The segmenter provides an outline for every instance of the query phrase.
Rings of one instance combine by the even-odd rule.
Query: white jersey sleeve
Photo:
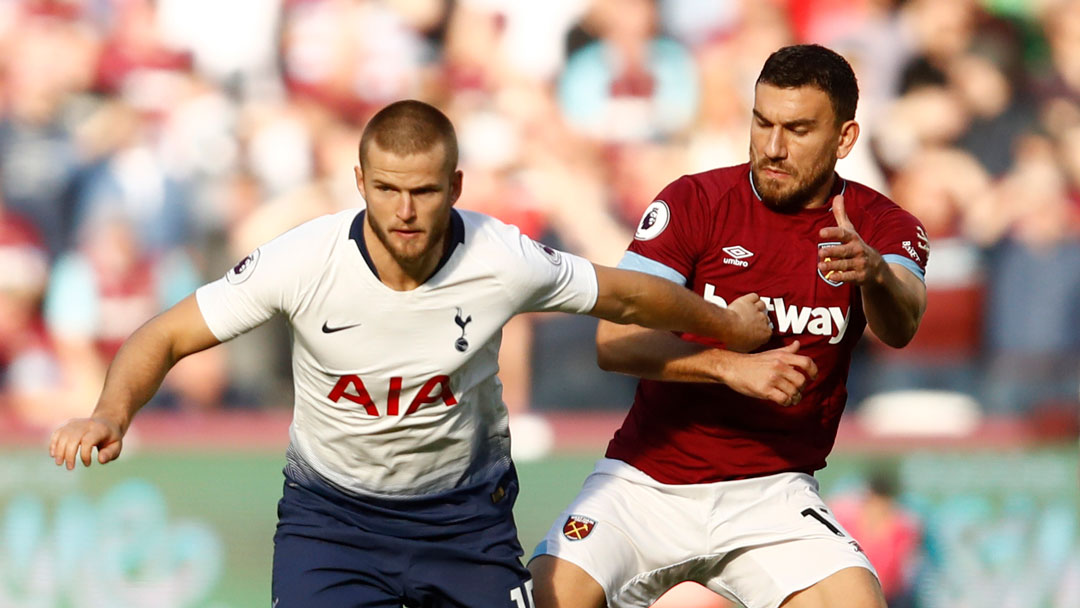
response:
[[[319,243],[328,241],[329,217],[314,220],[281,235],[256,249],[233,267],[222,278],[201,287],[196,291],[196,299],[201,313],[211,332],[221,341],[229,340],[264,323],[277,313],[292,314],[300,304],[306,285],[312,281],[318,267]]]
[[[598,295],[596,272],[591,262],[579,256],[557,250],[534,240],[523,234],[516,227],[510,226],[504,237],[513,254],[507,257],[507,263],[515,266],[502,275],[512,298],[518,302],[518,310],[525,312],[546,311],[556,311],[572,313],[589,313],[595,305]]]

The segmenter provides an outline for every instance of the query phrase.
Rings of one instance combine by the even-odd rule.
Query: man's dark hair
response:
[[[826,93],[830,100],[838,123],[854,119],[858,98],[858,84],[854,73],[849,63],[838,53],[819,45],[809,44],[784,47],[773,53],[766,61],[756,83],[765,83],[781,88],[815,87]]]
[[[456,170],[458,161],[458,146],[455,130],[450,120],[438,109],[426,103],[415,100],[404,100],[390,104],[375,114],[367,124],[360,139],[359,150],[359,159],[362,168],[372,141],[378,144],[380,149],[401,156],[425,152],[442,142],[446,157],[447,170],[451,172]]]

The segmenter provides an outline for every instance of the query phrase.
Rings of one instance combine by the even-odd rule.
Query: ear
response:
[[[363,174],[362,169],[360,165],[355,165],[354,170],[357,188],[363,198],[367,201],[366,193],[363,180]]]
[[[456,170],[451,177],[451,181],[450,185],[451,189],[451,206],[456,203],[462,193],[463,179],[463,172],[460,170]]]
[[[856,142],[860,133],[860,128],[857,122],[852,119],[843,123],[840,128],[839,135],[839,140],[836,155],[838,159],[843,159],[849,154]]]

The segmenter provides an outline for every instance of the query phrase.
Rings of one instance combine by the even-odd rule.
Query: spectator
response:
[[[898,501],[899,487],[895,475],[879,471],[869,475],[864,492],[830,499],[833,513],[839,523],[854,537],[875,568],[889,608],[911,608],[915,605],[914,586],[922,539],[922,526],[915,514],[907,509]]]
[[[558,92],[561,108],[568,122],[576,128],[602,140],[620,142],[670,136],[690,125],[699,103],[697,75],[692,57],[683,46],[673,40],[658,36],[656,8],[651,0],[596,0],[593,9],[596,13],[593,17],[601,26],[600,39],[577,50],[570,58],[560,79]]]

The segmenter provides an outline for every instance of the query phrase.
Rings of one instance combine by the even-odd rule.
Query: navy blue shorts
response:
[[[455,607],[532,608],[530,575],[521,562],[522,551],[511,511],[518,492],[517,474],[512,466],[499,480],[487,486],[461,489],[422,499],[359,498],[345,493],[321,480],[286,474],[274,544],[272,595],[274,608],[418,607],[427,608]]]

